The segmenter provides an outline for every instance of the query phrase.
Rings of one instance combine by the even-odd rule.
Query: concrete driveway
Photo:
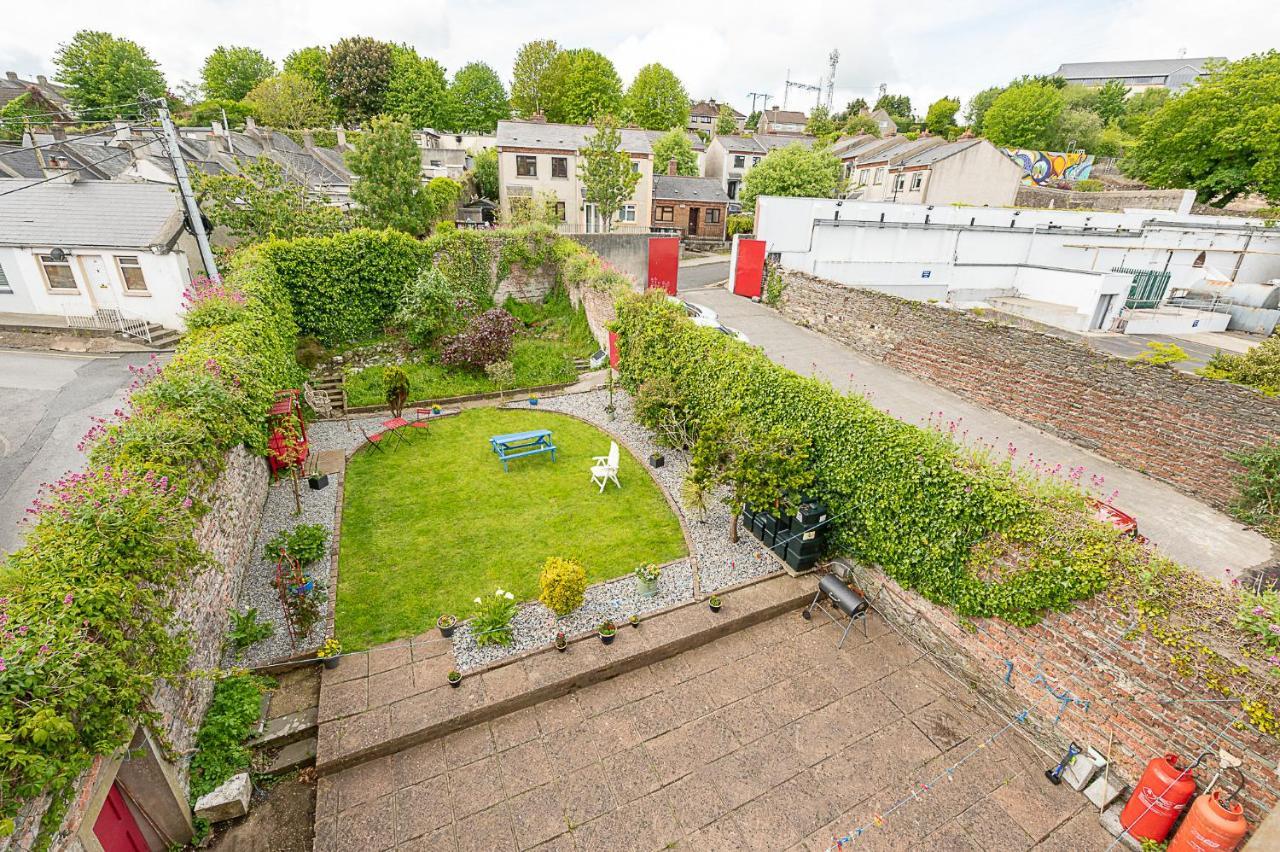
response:
[[[1036,458],[1068,467],[1084,464],[1087,474],[1103,474],[1107,491],[1119,490],[1116,505],[1136,517],[1142,530],[1165,554],[1215,580],[1223,581],[1273,560],[1272,544],[1263,536],[1246,528],[1221,512],[1139,472],[1121,466],[1052,435],[856,353],[831,339],[793,324],[768,307],[736,296],[721,287],[689,288],[685,296],[716,311],[723,324],[741,330],[773,360],[800,373],[824,378],[840,391],[854,390],[867,396],[872,404],[904,421],[924,426],[932,412],[943,411],[948,419],[962,418],[963,429],[1001,444],[1011,441],[1020,448],[1020,459],[1032,452]]]
[[[21,351],[0,351],[0,474],[0,555],[6,555],[21,546],[21,521],[39,486],[83,465],[85,455],[75,448],[91,424],[90,416],[106,417],[122,404],[132,377],[128,366],[145,364],[150,353],[103,356],[90,356]]]

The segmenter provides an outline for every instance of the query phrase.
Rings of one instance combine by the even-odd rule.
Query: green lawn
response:
[[[429,630],[443,611],[467,618],[477,597],[500,587],[522,600],[537,598],[539,571],[547,556],[575,558],[586,567],[590,584],[622,575],[645,562],[664,563],[686,554],[680,525],[653,480],[624,448],[621,455],[620,490],[610,485],[602,495],[590,480],[591,456],[607,454],[610,437],[577,419],[546,412],[479,408],[433,423],[427,435],[411,435],[409,444],[379,453],[365,449],[355,455],[346,469],[335,630],[345,649],[358,649]],[[507,474],[487,443],[491,435],[549,428],[558,449],[555,462],[546,453],[510,461]]]

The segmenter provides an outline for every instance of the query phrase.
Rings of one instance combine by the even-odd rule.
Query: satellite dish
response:
[[[50,257],[56,262],[60,263],[66,260],[67,256],[66,251],[59,247],[54,247],[50,253]]]

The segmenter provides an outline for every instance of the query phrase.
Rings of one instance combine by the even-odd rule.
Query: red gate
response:
[[[674,296],[677,292],[680,246],[678,237],[669,238],[650,238],[649,243],[648,272],[647,288],[664,289],[668,294]]]
[[[93,827],[93,833],[106,852],[149,852],[150,847],[144,838],[117,784],[113,783],[111,788]]]
[[[762,240],[745,239],[739,238],[736,243],[733,283],[734,294],[750,298],[757,298],[761,296],[763,278],[766,242]]]

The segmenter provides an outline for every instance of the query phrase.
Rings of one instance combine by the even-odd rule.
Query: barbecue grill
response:
[[[839,578],[832,574],[827,574],[821,578],[816,594],[811,604],[802,611],[802,616],[807,620],[812,619],[812,612],[815,608],[821,611],[838,627],[844,627],[837,649],[842,647],[848,633],[856,621],[861,620],[865,638],[867,634],[867,626],[866,622],[869,605],[863,596],[857,591],[844,584]],[[847,620],[842,622],[835,613],[841,613]]]

